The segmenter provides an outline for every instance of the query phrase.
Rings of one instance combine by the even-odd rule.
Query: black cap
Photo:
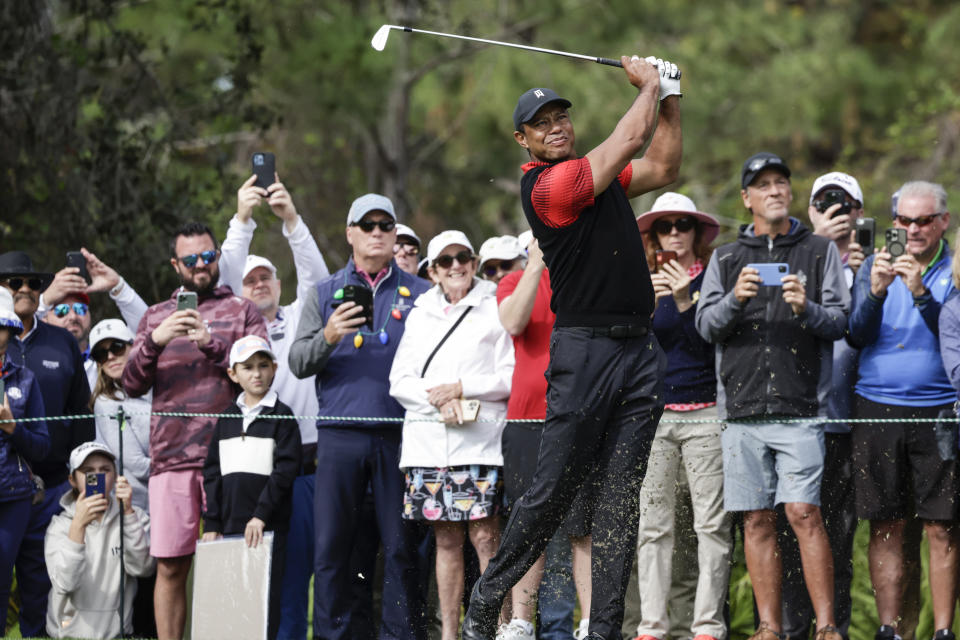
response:
[[[53,279],[54,275],[52,273],[39,271],[35,269],[28,254],[22,251],[10,251],[0,255],[0,279],[4,279],[18,276],[27,278],[32,277],[40,278],[42,285],[41,289],[45,289]]]
[[[572,107],[572,103],[568,100],[559,96],[556,92],[547,88],[532,88],[521,95],[519,99],[513,115],[515,130],[519,131],[522,125],[533,118],[537,111],[545,105],[552,102],[559,102],[566,108]]]
[[[759,152],[748,158],[743,164],[741,176],[741,183],[742,189],[746,189],[753,181],[758,174],[766,169],[775,169],[781,172],[785,177],[789,178],[791,174],[790,169],[782,159],[775,154],[768,152]]]

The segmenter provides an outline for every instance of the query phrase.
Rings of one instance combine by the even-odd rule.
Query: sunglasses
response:
[[[412,257],[419,255],[419,248],[417,245],[406,243],[396,243],[393,251],[394,255],[401,254]]]
[[[654,221],[651,228],[656,233],[660,235],[669,235],[674,227],[679,233],[687,232],[693,230],[696,226],[696,220],[689,216],[684,216],[672,221],[661,218]]]
[[[384,219],[377,221],[362,220],[351,224],[350,226],[358,226],[363,232],[368,233],[372,232],[375,227],[379,227],[382,232],[389,232],[393,230],[396,225],[395,221],[388,219]]]
[[[495,276],[498,271],[508,272],[512,270],[515,262],[514,260],[502,260],[497,263],[493,263],[489,262],[484,265],[483,272],[486,276],[491,277]]]
[[[474,258],[473,254],[468,250],[464,250],[454,255],[444,254],[439,256],[434,260],[433,265],[446,269],[450,268],[455,260],[462,265],[468,265]]]
[[[10,278],[5,281],[7,286],[14,291],[18,291],[22,287],[25,282],[29,288],[35,291],[40,291],[42,287],[42,280],[39,278],[29,278],[13,277],[15,278]]]
[[[915,224],[920,227],[925,227],[929,225],[937,218],[943,214],[941,213],[936,213],[934,214],[912,218],[900,215],[894,215],[894,221],[895,223],[905,228],[910,226],[911,224]]]
[[[776,156],[768,156],[755,159],[748,166],[748,170],[752,172],[757,172],[761,169],[769,164],[776,164],[781,165],[785,164],[782,159]]]
[[[124,354],[129,346],[126,342],[115,340],[105,347],[98,344],[91,352],[91,357],[97,364],[103,364],[108,358],[110,353],[118,357]]]
[[[79,316],[85,316],[88,312],[88,305],[81,302],[75,302],[71,304],[67,303],[61,303],[54,306],[53,311],[54,315],[59,318],[63,318],[70,313],[71,309]]]
[[[186,267],[193,269],[197,264],[198,260],[202,260],[205,266],[215,262],[220,251],[215,249],[216,250],[209,250],[196,254],[192,254],[176,258]]]

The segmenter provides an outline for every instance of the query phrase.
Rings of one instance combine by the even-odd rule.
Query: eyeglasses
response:
[[[661,218],[654,221],[651,227],[653,231],[659,235],[669,235],[674,227],[681,233],[693,230],[696,226],[696,220],[689,216],[684,216],[672,221]]]
[[[98,344],[91,352],[90,356],[96,363],[101,364],[107,361],[109,354],[119,357],[124,354],[130,343],[114,340],[109,345],[105,346]]]
[[[906,228],[912,224],[916,224],[920,227],[925,227],[929,225],[937,218],[944,213],[937,213],[913,218],[900,215],[894,215],[894,222],[899,225]]]
[[[13,291],[17,291],[22,288],[23,284],[26,283],[29,288],[35,291],[40,291],[42,287],[42,280],[39,278],[29,278],[13,277],[15,278],[10,278],[5,281],[6,285]]]
[[[351,223],[351,226],[358,226],[363,232],[368,233],[372,232],[375,227],[379,227],[382,232],[390,232],[395,228],[396,224],[392,219],[383,219],[376,221],[362,220],[358,222]]]
[[[61,303],[54,306],[53,311],[54,315],[59,318],[63,318],[70,313],[71,309],[79,316],[85,316],[88,312],[88,305],[81,302],[75,302],[71,304],[67,303]]]
[[[496,275],[498,271],[510,272],[513,268],[515,260],[502,260],[497,262],[489,261],[483,265],[483,273],[488,277],[492,277]]]
[[[450,268],[455,260],[460,264],[463,265],[469,264],[474,258],[473,254],[468,250],[464,250],[454,255],[444,254],[439,256],[434,260],[433,265],[446,269]]]
[[[216,261],[220,250],[209,250],[196,254],[192,254],[176,258],[186,267],[193,269],[197,264],[198,260],[203,260],[204,265],[208,265]]]
[[[417,245],[408,243],[396,243],[393,250],[394,255],[401,254],[412,257],[419,255],[419,248]]]

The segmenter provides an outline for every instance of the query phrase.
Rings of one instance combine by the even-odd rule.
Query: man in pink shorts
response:
[[[236,395],[226,374],[230,346],[241,337],[252,334],[268,339],[264,319],[254,304],[234,294],[228,285],[217,287],[219,250],[209,227],[191,222],[174,233],[171,263],[182,283],[169,299],[150,307],[141,320],[134,345],[123,374],[123,387],[134,398],[153,390],[153,412],[210,413],[230,404]],[[216,420],[212,418],[186,418],[154,415],[151,419],[150,447],[151,469],[149,488],[151,523],[151,554],[158,559],[154,604],[158,638],[181,638],[184,632],[186,609],[186,582],[196,544],[203,506],[202,469]],[[188,294],[182,304],[177,302],[182,293]]]

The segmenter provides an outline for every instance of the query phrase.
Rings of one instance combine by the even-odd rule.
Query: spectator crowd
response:
[[[6,614],[14,573],[20,602],[19,623],[23,637],[183,637],[187,621],[187,581],[197,543],[237,534],[252,548],[272,532],[269,638],[425,638],[434,625],[443,640],[459,638],[462,608],[478,576],[498,553],[508,513],[535,500],[547,401],[572,415],[586,412],[560,385],[559,366],[607,375],[595,350],[556,349],[550,267],[539,242],[562,223],[537,211],[533,232],[489,238],[478,246],[459,230],[445,230],[426,243],[398,219],[390,198],[371,193],[356,198],[346,213],[347,264],[332,274],[280,178],[264,189],[251,177],[237,191],[237,211],[221,244],[202,223],[186,224],[170,240],[170,264],[181,284],[168,298],[149,306],[105,259],[82,249],[83,265],[45,272],[21,249],[0,256],[0,611]],[[805,221],[790,214],[794,194],[787,160],[765,151],[748,157],[740,171],[741,199],[750,219],[730,242],[715,247],[721,223],[681,193],[665,192],[635,221],[643,242],[655,307],[650,328],[664,354],[660,420],[646,459],[619,462],[647,469],[638,492],[639,524],[629,535],[601,503],[618,501],[606,469],[586,469],[557,530],[523,530],[543,548],[500,606],[498,640],[592,638],[589,619],[616,590],[590,563],[613,536],[636,541],[622,632],[640,640],[726,640],[730,632],[726,604],[733,545],[740,529],[756,603],[756,640],[847,640],[850,626],[853,534],[859,519],[870,522],[869,562],[882,640],[912,638],[917,621],[915,586],[920,532],[927,534],[935,640],[954,640],[951,629],[958,592],[958,424],[955,409],[960,381],[960,266],[945,236],[951,218],[942,185],[908,181],[892,197],[892,211],[867,214],[858,180],[840,171],[819,176],[808,198]],[[269,259],[248,253],[261,203],[280,219],[296,268],[295,300],[282,306],[278,269]],[[518,134],[548,111],[547,127],[562,127],[569,103],[549,92],[543,105],[515,123]],[[94,302],[107,293],[120,317],[91,323]],[[613,328],[600,338],[618,346],[645,334]],[[379,593],[380,619],[372,619],[372,593]]]

